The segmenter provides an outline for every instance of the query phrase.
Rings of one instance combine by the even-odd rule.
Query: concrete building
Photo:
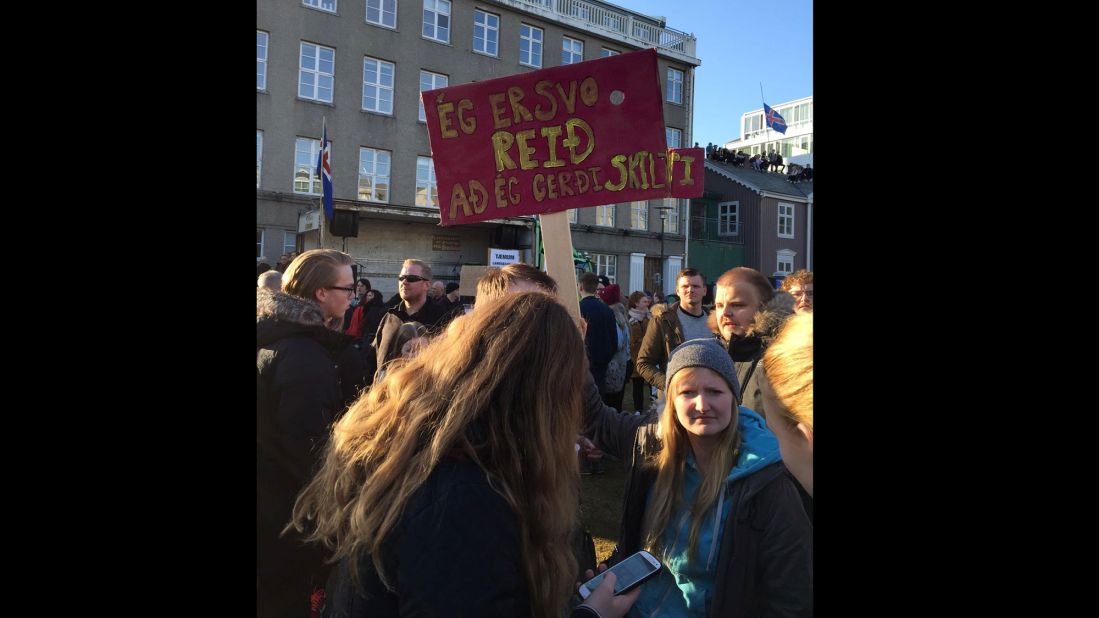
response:
[[[651,47],[657,48],[667,137],[671,146],[691,146],[695,58],[695,37],[667,27],[664,19],[646,16],[606,2],[570,0],[261,0],[257,4],[257,260],[274,265],[285,252],[324,246],[345,250],[355,258],[357,271],[387,296],[396,291],[396,277],[403,259],[414,256],[432,264],[437,280],[457,280],[461,264],[485,264],[489,248],[522,249],[524,261],[534,261],[533,217],[520,217],[446,228],[438,226],[437,188],[419,91],[489,79]],[[654,201],[584,208],[570,214],[574,248],[589,255],[598,272],[618,282],[625,291],[660,288],[682,266],[686,231],[681,219],[685,200]],[[336,210],[351,211],[358,236],[340,237],[320,229],[320,179],[315,173],[323,119],[327,120]]]

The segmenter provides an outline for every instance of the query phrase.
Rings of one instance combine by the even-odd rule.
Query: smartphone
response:
[[[611,572],[616,573],[615,591],[616,595],[632,590],[658,573],[662,566],[659,560],[650,553],[643,550],[630,556],[602,573],[597,575],[580,586],[578,591],[581,598],[585,599],[601,584],[606,573]]]

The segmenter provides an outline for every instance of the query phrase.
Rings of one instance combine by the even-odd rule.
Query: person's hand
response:
[[[597,612],[604,618],[620,618],[628,612],[640,595],[640,585],[627,593],[619,595],[614,594],[616,575],[612,572],[606,574],[599,586],[581,604],[589,606]],[[606,565],[602,564],[600,571],[606,570]],[[588,577],[592,577],[591,570],[587,570]]]

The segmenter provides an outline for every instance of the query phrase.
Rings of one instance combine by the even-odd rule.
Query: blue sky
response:
[[[742,113],[762,107],[760,81],[768,106],[813,94],[812,0],[769,0],[762,2],[743,0],[609,0],[615,4],[651,16],[665,16],[668,28],[694,34],[697,39],[696,56],[703,62],[696,71],[694,123],[694,140],[704,147],[709,142],[721,144],[740,136],[739,120]]]

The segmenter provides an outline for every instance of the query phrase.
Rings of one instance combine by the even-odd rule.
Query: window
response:
[[[299,97],[305,99],[331,103],[332,99],[334,68],[334,49],[302,42],[300,48]]]
[[[297,246],[296,239],[297,241],[297,233],[284,231],[283,236],[283,244],[282,253],[289,253],[296,250]]]
[[[293,192],[314,195],[321,195],[321,184],[320,177],[315,173],[319,156],[320,140],[297,137],[295,148],[295,167],[293,183]]]
[[[394,65],[388,62],[365,56],[364,61],[362,110],[392,115],[393,109]]]
[[[257,157],[256,161],[257,171],[257,188],[261,187],[260,186],[262,155],[262,146],[263,132],[257,129]]]
[[[775,274],[778,275],[790,275],[793,271],[793,263],[796,252],[788,249],[784,249],[777,252],[777,264]]]
[[[328,12],[335,13],[336,11],[336,0],[303,0],[303,4],[307,6]]]
[[[644,230],[648,230],[648,201],[636,201],[631,203],[630,208],[631,218],[630,225],[632,229]]]
[[[680,205],[677,199],[673,198],[664,198],[664,206],[668,208],[667,213],[667,220],[665,224],[665,230],[670,233],[679,233]]]
[[[561,64],[564,65],[576,63],[583,61],[583,42],[579,40],[563,37],[562,50],[562,59]]]
[[[444,43],[449,43],[449,24],[451,9],[451,3],[447,0],[423,0],[423,14],[422,37]]]
[[[261,228],[257,228],[257,259],[265,258],[263,250],[264,240],[264,230]]]
[[[591,253],[591,257],[595,266],[595,273],[598,275],[605,275],[612,283],[616,283],[617,255],[601,254]]]
[[[390,173],[391,155],[390,151],[360,147],[358,187],[357,200],[388,203],[390,181]]]
[[[473,47],[474,51],[492,56],[497,56],[498,46],[499,16],[476,9],[474,19],[474,32]]]
[[[608,57],[618,55],[622,52],[605,48],[601,48],[601,57]]]
[[[448,76],[427,71],[421,69],[420,74],[420,92],[431,90],[448,86]],[[422,97],[419,97],[418,106],[419,104],[419,120],[426,123],[426,114],[423,104]]]
[[[614,203],[609,205],[605,205],[597,206],[595,211],[596,215],[596,225],[610,227],[614,227],[615,223],[615,207]]]
[[[668,148],[680,148],[682,139],[682,131],[678,129],[670,127],[666,127],[666,141]]]
[[[726,236],[739,235],[739,202],[734,201],[732,202],[723,202],[719,204],[719,223],[718,234]]]
[[[602,23],[602,25],[616,32],[624,33],[625,31],[623,17],[620,15],[609,13],[604,13]],[[616,54],[620,52],[613,52]]]
[[[673,68],[667,68],[667,82],[666,101],[678,104],[683,104],[683,90],[684,72]]]
[[[438,207],[439,203],[437,186],[432,157],[417,157],[416,190],[415,205],[425,207]]]
[[[777,207],[778,211],[778,236],[784,238],[794,238],[794,209],[793,204],[785,203],[778,203]]]
[[[747,139],[760,131],[762,123],[762,116],[757,114],[744,118],[744,123],[743,136]]]
[[[520,64],[540,68],[542,63],[543,30],[539,28],[522,24],[520,30],[520,45],[519,60]]]
[[[256,89],[262,91],[266,90],[266,69],[267,59],[268,33],[257,30],[257,82]]]
[[[577,214],[577,209],[570,209],[566,212],[568,212],[568,219],[569,223],[574,224],[578,223]]]
[[[368,23],[395,29],[396,13],[396,4],[397,0],[367,0],[366,5],[366,16],[365,21]]]

